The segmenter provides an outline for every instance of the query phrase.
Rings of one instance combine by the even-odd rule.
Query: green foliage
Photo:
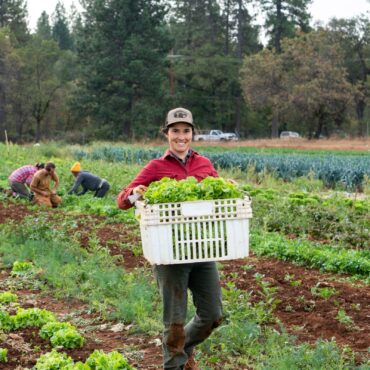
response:
[[[39,336],[44,339],[50,339],[56,332],[60,330],[71,329],[75,330],[75,329],[70,323],[64,322],[49,322],[42,326],[42,327],[39,332]]]
[[[72,358],[67,355],[68,354],[58,352],[54,349],[50,352],[48,352],[39,357],[35,366],[35,370],[109,370],[134,370],[134,369],[121,354],[116,351],[105,353],[104,351],[96,350],[88,357],[85,363],[78,362],[74,363]]]
[[[257,188],[248,192],[252,196],[253,206],[253,224],[267,231],[275,231],[290,236],[313,239],[328,244],[339,244],[351,248],[357,247],[366,250],[368,243],[368,230],[370,226],[368,218],[363,216],[370,211],[370,202],[366,200],[352,200],[339,195],[314,194],[306,192],[298,192],[281,191],[277,194],[272,193],[269,189]]]
[[[278,351],[271,353],[269,357],[266,356],[265,361],[255,368],[260,370],[275,369],[309,370],[314,369],[342,370],[354,368],[354,362],[353,358],[348,358],[346,351],[339,348],[334,341],[327,342],[329,341],[318,340],[314,346],[306,343],[296,346],[287,346],[282,348]]]
[[[226,363],[228,369],[251,368],[260,370],[275,369],[283,370],[288,369],[298,370],[303,369],[320,369],[341,370],[354,368],[354,358],[348,355],[347,351],[338,347],[334,341],[329,342],[320,340],[313,345],[304,343],[300,344],[295,341],[294,337],[289,336],[282,327],[277,331],[263,324],[271,322],[272,312],[268,315],[268,321],[264,311],[265,305],[271,296],[272,291],[265,292],[262,296],[262,304],[250,304],[250,293],[236,288],[234,284],[229,282],[223,290],[224,316],[224,321],[217,330],[215,330],[209,338],[199,346],[201,350],[200,360],[202,369],[214,368],[213,364]],[[257,280],[262,283],[263,275],[257,275]],[[264,290],[272,288],[265,284]]]
[[[12,274],[13,275],[22,275],[31,272],[33,268],[33,264],[30,262],[24,262],[16,261],[13,263]]]
[[[320,283],[319,282],[316,286],[311,288],[311,292],[314,296],[318,296],[324,299],[328,299],[332,296],[338,293],[336,289],[335,288],[327,287],[320,287]]]
[[[89,357],[86,361],[86,364],[89,365],[92,370],[102,370],[106,369],[117,370],[132,370],[134,369],[122,355],[116,351],[111,352],[109,353],[105,353],[99,350],[95,350]]]
[[[30,219],[31,223],[15,236],[12,232],[6,236],[0,232],[0,240],[7,239],[6,243],[0,241],[0,255],[5,256],[7,261],[13,261],[21,257],[35,262],[42,272],[39,277],[53,287],[53,293],[58,297],[73,297],[89,303],[92,309],[101,313],[104,317],[108,315],[127,322],[134,322],[136,330],[155,332],[159,329],[160,315],[156,288],[150,277],[150,272],[137,271],[128,273],[123,270],[121,266],[116,266],[116,261],[105,248],[97,248],[90,254],[76,243],[71,242],[71,235],[68,233],[68,238],[62,233],[58,233],[58,229],[47,227],[46,231],[39,227],[40,220]],[[34,226],[33,222],[37,223],[38,227]],[[17,244],[17,248],[12,247]]]
[[[193,177],[189,177],[183,180],[178,181],[165,177],[158,181],[151,183],[144,195],[144,199],[150,204],[178,202],[201,200],[223,199],[232,198],[237,198],[241,197],[243,193],[233,184],[222,178],[218,178],[208,177],[199,182]]]
[[[336,319],[341,323],[348,327],[353,327],[354,323],[352,318],[348,315],[347,314],[345,310],[341,308],[341,309],[338,310],[338,315],[337,313]]]
[[[308,11],[308,7],[311,0],[258,0],[266,14],[265,26],[270,37],[269,45],[275,48],[279,53],[281,50],[281,40],[284,38],[293,38],[296,34],[296,28],[299,27],[302,31],[307,32],[309,29],[309,25],[310,15]]]
[[[87,365],[81,362],[77,362],[77,363],[70,364],[63,367],[63,370],[91,370],[91,368]]]
[[[55,350],[50,351],[52,352],[48,352],[39,357],[37,361],[35,366],[35,370],[60,370],[64,369],[65,366],[73,365],[73,359],[66,354],[64,353],[60,353]]]
[[[157,122],[163,117],[163,111],[160,107],[163,100],[162,84],[165,78],[165,58],[171,47],[171,42],[168,30],[164,22],[166,11],[164,5],[157,1],[123,2],[110,2],[105,4],[100,1],[95,0],[85,4],[85,10],[82,16],[82,21],[78,29],[77,46],[80,71],[79,79],[81,82],[77,87],[71,100],[71,105],[76,116],[82,121],[91,123],[92,129],[96,137],[104,138],[113,140],[119,137],[126,139],[131,136],[137,127],[150,127],[155,123],[155,130],[159,130]]]
[[[275,176],[285,181],[289,181],[304,176],[313,176],[313,178],[321,180],[328,188],[342,187],[349,189],[361,189],[366,176],[370,176],[370,160],[368,156],[323,154],[313,156],[306,154],[272,154],[250,153],[229,151],[227,152],[203,152],[202,154],[209,158],[217,169],[232,170],[238,169],[242,172],[247,172],[250,167],[253,167],[255,172],[260,175],[266,172],[271,173]],[[155,150],[132,149],[111,147],[101,147],[93,150],[90,154],[85,152],[84,155],[88,158],[133,164],[145,164],[148,160],[160,157],[162,152]],[[75,154],[81,156],[81,150]]]
[[[68,26],[68,21],[64,5],[59,2],[56,4],[55,11],[53,17],[52,37],[59,45],[60,49],[64,50],[73,48],[73,43]]]
[[[15,294],[10,292],[2,292],[4,293],[0,293],[0,304],[6,304],[10,303],[17,302],[18,298],[19,297]]]
[[[14,328],[16,329],[30,327],[41,327],[47,323],[53,321],[57,321],[53,313],[44,309],[35,308],[31,308],[27,309],[19,308],[14,318]]]
[[[8,350],[5,348],[0,348],[0,362],[4,362],[3,363],[8,361],[7,358]]]
[[[0,308],[0,330],[5,331],[9,331],[13,329],[14,325],[13,317],[9,315],[9,313],[5,311]]]
[[[29,32],[27,26],[27,4],[25,0],[11,1],[13,0],[4,0],[1,5],[0,12],[0,28],[9,28],[16,39],[15,44],[19,43],[24,44],[28,40],[29,36]]]
[[[65,328],[54,332],[54,333],[50,339],[52,346],[56,347],[60,346],[68,349],[79,348],[83,346],[84,338],[73,328]]]
[[[251,247],[254,253],[258,255],[265,255],[285,260],[294,261],[302,265],[320,269],[324,271],[347,273],[360,276],[363,278],[369,278],[370,266],[370,261],[365,251],[349,250],[342,248],[335,248],[328,246],[324,246],[300,240],[288,240],[278,234],[274,233],[252,232],[251,237]]]

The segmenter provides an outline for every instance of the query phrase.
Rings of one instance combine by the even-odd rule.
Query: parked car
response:
[[[220,130],[210,130],[206,131],[201,131],[194,136],[194,141],[236,141],[238,140],[238,136],[234,133],[224,133]]]
[[[301,135],[300,137],[299,133],[291,131],[282,131],[280,134],[280,138],[283,139],[297,138],[301,138]]]

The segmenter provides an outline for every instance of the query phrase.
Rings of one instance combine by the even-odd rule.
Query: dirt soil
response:
[[[234,142],[218,143],[220,142],[211,142],[193,143],[192,146],[220,146],[232,149],[238,147],[274,148],[285,148],[303,150],[328,150],[351,151],[370,151],[370,141],[367,139],[335,139],[313,140],[304,139],[302,138],[296,139],[290,138],[292,139],[267,139],[245,140]]]
[[[224,263],[220,272],[222,285],[232,280],[238,288],[250,292],[252,303],[260,300],[259,287],[254,277],[257,272],[264,275],[264,279],[277,289],[276,298],[281,300],[274,313],[287,329],[292,334],[300,341],[313,343],[320,338],[329,340],[334,338],[339,345],[351,347],[357,354],[358,359],[364,358],[370,345],[370,287],[359,283],[355,284],[345,281],[342,275],[334,274],[325,274],[318,271],[297,266],[291,263],[269,258],[258,258],[252,255],[250,258]],[[111,331],[116,323],[102,321],[89,311],[85,304],[77,301],[56,299],[40,291],[18,290],[17,292],[22,307],[37,307],[51,310],[60,318],[77,314],[84,324],[79,327],[86,339],[83,348],[66,351],[75,360],[85,360],[94,349],[102,349],[106,351],[118,349],[124,352],[132,364],[138,369],[161,369],[161,353],[160,338],[130,334],[128,325],[117,332]],[[0,346],[9,349],[9,363],[0,365],[1,369],[22,369],[33,366],[40,354],[50,350],[49,344],[38,337],[36,329],[12,331]],[[136,225],[109,224],[98,227],[97,236],[101,244],[108,247],[114,255],[122,255],[122,265],[127,271],[136,267],[150,267],[142,256],[136,256],[130,248],[123,247],[140,243]],[[26,215],[34,214],[24,206],[8,202],[0,202],[0,224],[11,221],[20,222]],[[322,298],[310,291],[314,288],[334,288],[336,293],[329,298]],[[79,224],[81,235],[81,245],[88,246],[89,223]],[[339,309],[344,309],[347,316],[352,318],[352,324],[342,324],[336,318]],[[0,288],[8,277],[10,271],[2,270],[0,276]],[[214,369],[221,370],[222,366],[214,365]],[[92,219],[91,230],[96,223]]]

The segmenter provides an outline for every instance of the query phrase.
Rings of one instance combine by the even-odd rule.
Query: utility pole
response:
[[[173,53],[173,49],[171,49],[170,54],[166,55],[169,60],[169,68],[168,72],[169,76],[169,88],[170,96],[174,96],[174,87],[175,79],[173,65],[173,60],[176,59],[184,57],[181,55],[177,55]]]

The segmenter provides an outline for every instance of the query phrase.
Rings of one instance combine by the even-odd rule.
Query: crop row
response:
[[[67,322],[61,322],[57,321],[55,315],[50,311],[38,308],[18,309],[16,315],[11,315],[3,308],[10,304],[17,307],[18,296],[10,292],[4,292],[0,294],[0,331],[5,332],[27,328],[39,328],[39,335],[42,339],[49,340],[52,346],[60,349],[64,348],[69,349],[78,348],[83,346],[84,338],[79,334],[74,326]],[[35,370],[52,370],[56,369],[73,370],[88,370],[108,368],[127,370],[133,369],[122,355],[115,351],[108,353],[104,353],[103,351],[95,350],[84,363],[79,362],[75,363],[70,357],[53,349],[53,350],[42,355],[37,361],[35,366]],[[33,266],[28,262],[22,262],[13,265],[12,275],[19,275],[27,272]],[[0,348],[0,362],[8,362],[7,355],[9,351],[5,348]]]
[[[370,261],[366,251],[356,250],[350,250],[342,248],[335,248],[312,243],[301,240],[288,240],[278,234],[272,233],[265,234],[263,233],[253,232],[251,236],[251,247],[254,253],[258,255],[263,255],[294,262],[312,268],[317,268],[323,271],[341,273],[346,273],[360,276],[366,279],[370,279]]]
[[[278,177],[288,181],[298,177],[312,175],[313,177],[323,181],[326,186],[333,188],[340,185],[348,189],[360,189],[366,176],[370,177],[370,158],[366,157],[351,155],[320,155],[316,156],[300,154],[275,155],[271,154],[239,153],[234,152],[220,153],[208,153],[204,152],[203,154],[208,157],[212,161],[216,168],[223,169],[238,169],[244,172],[253,167],[256,173],[269,172],[273,173]],[[157,150],[130,149],[126,148],[108,147],[98,147],[89,152],[82,150],[78,150],[74,152],[74,156],[78,159],[89,158],[97,160],[104,160],[114,162],[123,162],[129,164],[143,164],[151,159],[160,157],[163,153]]]

